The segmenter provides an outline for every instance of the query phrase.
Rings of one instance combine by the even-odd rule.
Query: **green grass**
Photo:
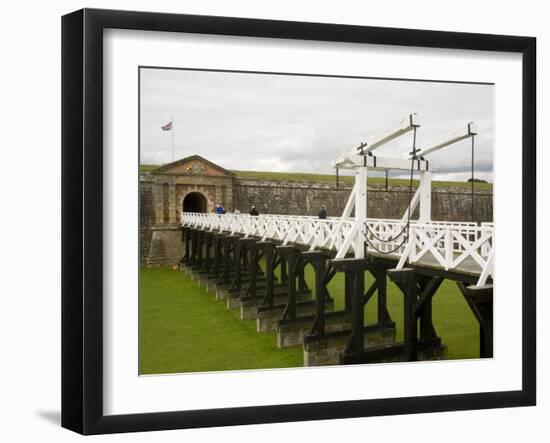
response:
[[[335,175],[293,172],[248,171],[233,170],[232,172],[239,178],[251,178],[288,181],[323,182],[334,183],[336,180]],[[467,182],[437,181],[433,181],[432,184],[435,187],[457,187],[470,189],[471,184]],[[409,179],[388,178],[388,184],[391,186],[409,186]],[[368,183],[375,185],[385,185],[385,177],[368,177]],[[342,184],[353,186],[354,180],[354,176],[340,176],[339,179]],[[475,183],[475,189],[492,189],[492,183]],[[413,180],[414,185],[418,186],[418,180]]]
[[[149,172],[154,169],[158,168],[161,165],[145,164],[140,164],[140,172],[145,173],[145,172]]]
[[[151,374],[185,372],[298,367],[303,365],[303,352],[301,347],[277,349],[275,333],[257,333],[255,322],[239,320],[239,310],[226,310],[225,301],[216,301],[213,296],[181,272],[168,269],[147,269],[143,268],[140,277],[140,332],[139,336],[140,374]],[[433,307],[434,326],[443,343],[447,345],[450,359],[476,358],[479,354],[478,325],[454,282],[445,281],[434,298]],[[392,318],[397,324],[397,340],[403,340],[403,296],[393,284],[388,284],[388,309]],[[335,300],[335,309],[343,308],[343,278],[339,273],[330,284],[328,289]],[[366,323],[375,322],[376,296],[366,305]],[[309,285],[313,288],[313,271],[307,266],[305,275]],[[370,284],[372,277],[366,275],[366,285]]]
[[[277,349],[275,333],[260,334],[256,332],[256,324],[252,321],[240,321],[238,310],[226,310],[225,301],[216,301],[213,294],[208,292],[181,272],[168,269],[142,269],[140,279],[140,326],[139,373],[144,374],[270,368],[296,367],[303,365],[303,352],[300,348]]]
[[[335,183],[335,175],[293,172],[250,171],[232,170],[232,172],[239,178],[262,179],[280,181],[307,182]],[[433,187],[454,187],[470,189],[471,184],[467,182],[437,181],[432,182]],[[409,186],[409,179],[390,178],[387,183],[391,186]],[[368,177],[368,183],[372,185],[379,185],[381,186],[385,184],[385,178],[381,177]],[[350,176],[340,176],[339,180],[341,184],[351,186],[354,182],[354,177]],[[475,189],[492,190],[492,183],[475,183]],[[140,166],[140,172],[149,172],[159,166],[157,165],[144,164]],[[418,186],[418,180],[414,180],[414,185]]]

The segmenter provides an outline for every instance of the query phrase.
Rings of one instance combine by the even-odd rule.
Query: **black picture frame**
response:
[[[95,434],[310,420],[526,406],[536,404],[536,104],[536,38],[525,37],[370,27],[207,16],[83,9],[62,17],[62,426],[83,434]],[[522,386],[521,390],[513,391],[362,400],[164,412],[105,416],[103,410],[103,303],[102,296],[103,274],[103,201],[103,111],[103,31],[108,28],[309,40],[434,48],[447,48],[518,53],[522,55],[523,82],[522,113],[523,206],[522,211]]]

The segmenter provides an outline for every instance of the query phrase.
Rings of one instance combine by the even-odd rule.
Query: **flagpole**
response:
[[[174,160],[174,133],[175,129],[174,120],[173,116],[171,116],[172,136],[172,163]]]

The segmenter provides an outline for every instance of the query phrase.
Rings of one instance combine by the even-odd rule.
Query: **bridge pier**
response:
[[[227,291],[230,286],[230,281],[234,273],[234,268],[235,256],[234,252],[236,241],[241,237],[237,235],[227,235],[222,238],[223,250],[222,259],[223,257],[223,264],[221,276],[217,282],[216,297],[217,300],[225,300],[227,297]]]
[[[198,229],[191,229],[190,232],[190,245],[189,260],[186,262],[190,270],[193,267],[197,260],[198,248],[198,238],[197,240],[198,233]]]
[[[436,358],[443,356],[446,351],[434,329],[431,316],[431,301],[442,281],[438,276],[429,277],[417,275],[414,269],[406,268],[399,270],[391,269],[386,272],[404,295],[404,315],[403,319],[404,329],[404,342],[383,346],[376,346],[361,353],[343,355],[342,362],[350,364],[357,363],[365,363],[377,361],[415,361],[419,359]],[[418,319],[421,323],[420,340],[418,336]]]
[[[493,358],[493,284],[480,287],[472,286],[467,286],[462,282],[457,282],[458,286],[479,324],[479,338],[480,358]]]
[[[317,311],[315,320],[310,332],[304,338],[304,366],[311,366],[346,363],[364,353],[366,349],[378,345],[395,343],[395,323],[391,319],[387,310],[386,289],[386,267],[372,263],[369,259],[339,259],[330,261],[320,283],[326,286],[331,280],[339,272],[344,274],[344,311],[327,312],[323,314],[321,308]],[[378,294],[377,323],[365,325],[364,308],[376,291]],[[374,282],[365,293],[364,282],[365,271],[370,272],[375,278]],[[325,320],[327,325],[323,327]]]
[[[277,344],[279,348],[303,344],[303,336],[310,326],[311,316],[315,311],[315,301],[311,299],[311,293],[305,280],[305,268],[307,263],[301,250],[293,246],[282,246],[276,248],[281,257],[281,263],[287,264],[287,269],[288,275],[287,282],[288,296],[286,304],[276,324],[277,336]],[[298,294],[305,295],[298,300]]]
[[[254,279],[252,286],[256,286],[258,266],[255,262],[253,272],[250,271],[249,262],[249,249],[255,249],[254,245],[257,240],[252,238],[238,238],[234,244],[234,277],[227,291],[227,309],[236,309],[240,308],[241,297],[245,296],[250,289],[251,283],[251,279]]]
[[[193,271],[199,271],[203,264],[204,246],[204,230],[200,229],[194,230],[194,237],[195,235],[194,242],[195,248],[193,252],[193,262],[191,266]]]
[[[257,241],[248,245],[248,256],[250,280],[247,289],[244,294],[240,299],[241,319],[246,320],[256,320],[258,315],[258,306],[273,306],[273,301],[275,289],[281,286],[275,284],[276,280],[273,267],[274,259],[274,244],[270,242]],[[263,257],[265,264],[265,271],[262,270],[260,263]]]
[[[276,246],[273,250],[274,255],[271,261],[273,264],[270,270],[273,274],[277,266],[279,266],[281,278],[281,284],[273,287],[277,290],[272,293],[268,292],[266,293],[261,305],[257,309],[257,328],[258,332],[265,332],[277,330],[281,320],[285,318],[295,318],[297,314],[301,314],[312,308],[311,293],[305,281],[304,271],[304,267],[300,260],[301,253],[300,249],[293,246]]]
[[[272,249],[273,244],[254,240],[246,243],[246,252],[248,259],[248,272],[249,274],[248,283],[242,292],[239,301],[241,314],[240,318],[244,320],[256,320],[257,316],[257,308],[264,298],[263,291],[270,292],[272,297],[275,279],[271,265],[271,260],[267,260],[265,265],[266,271],[262,271],[261,260],[265,255],[266,251]]]
[[[199,273],[208,275],[212,264],[212,260],[211,253],[213,245],[213,240],[214,234],[210,231],[204,231],[203,236],[204,252],[205,254],[203,263]]]
[[[314,300],[296,301],[296,309],[294,317],[287,316],[280,319],[277,324],[277,329],[278,347],[284,347],[298,345],[303,345],[305,335],[316,325],[324,330],[327,326],[326,315],[334,309],[334,302],[329,294],[324,281],[324,277],[326,266],[329,256],[326,252],[316,251],[302,252],[299,257],[303,276],[306,265],[311,265],[315,275],[314,292]],[[331,316],[328,322],[328,326],[331,331],[342,327],[342,321],[346,321],[340,316]]]
[[[215,293],[217,286],[216,282],[220,278],[223,267],[223,241],[226,236],[225,234],[215,233],[212,236],[212,243],[213,253],[212,264],[209,272],[207,278],[206,289]]]

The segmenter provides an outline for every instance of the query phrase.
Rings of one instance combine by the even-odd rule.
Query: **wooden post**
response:
[[[203,240],[205,252],[205,256],[201,269],[202,272],[208,272],[210,268],[211,264],[211,251],[213,234],[210,232],[204,232],[203,236]]]
[[[189,228],[183,228],[184,251],[184,254],[181,261],[182,263],[186,264],[188,263],[190,259],[191,235],[191,229]]]
[[[252,240],[246,243],[247,249],[246,253],[248,257],[249,274],[248,296],[252,298],[254,305],[258,304],[257,303],[256,298],[256,287],[258,267],[257,252],[258,251],[257,244],[255,241]]]
[[[344,272],[348,280],[348,284],[346,288],[350,290],[350,296],[352,323],[352,329],[343,354],[341,357],[341,362],[355,362],[360,360],[364,351],[364,305],[365,301],[364,288],[364,276],[367,265],[367,260],[363,258],[357,258],[353,259],[339,259],[331,260],[331,263],[337,271]]]
[[[231,236],[226,236],[223,240],[223,269],[220,283],[225,284],[229,283],[229,274],[231,263],[231,249],[232,251],[233,240]]]
[[[457,282],[457,284],[479,324],[479,336],[480,358],[493,358],[493,285],[487,285],[479,287],[475,286],[467,286],[462,282]]]
[[[292,246],[281,246],[276,248],[281,257],[282,263],[288,264],[288,274],[287,283],[288,295],[287,302],[281,319],[296,319],[296,292],[297,268],[300,251],[296,248]]]
[[[378,297],[377,314],[377,319],[379,324],[384,325],[391,321],[391,318],[387,309],[387,287],[386,268],[380,266],[375,271],[377,286]]]
[[[261,305],[266,306],[273,307],[274,301],[273,302],[274,284],[274,247],[273,243],[269,242],[262,242],[258,244],[262,244],[264,249],[265,266],[266,282],[266,293]]]
[[[404,356],[407,361],[417,361],[417,337],[418,333],[417,326],[417,319],[415,311],[418,294],[414,270],[410,268],[404,268],[400,270],[393,269],[388,271],[388,274],[391,278],[401,290],[404,296]]]
[[[325,278],[326,264],[327,258],[324,253],[316,251],[306,252],[303,255],[304,259],[312,265],[315,275],[315,314],[310,334],[313,335],[324,336],[325,332],[325,311],[327,295],[326,285],[324,280]]]

